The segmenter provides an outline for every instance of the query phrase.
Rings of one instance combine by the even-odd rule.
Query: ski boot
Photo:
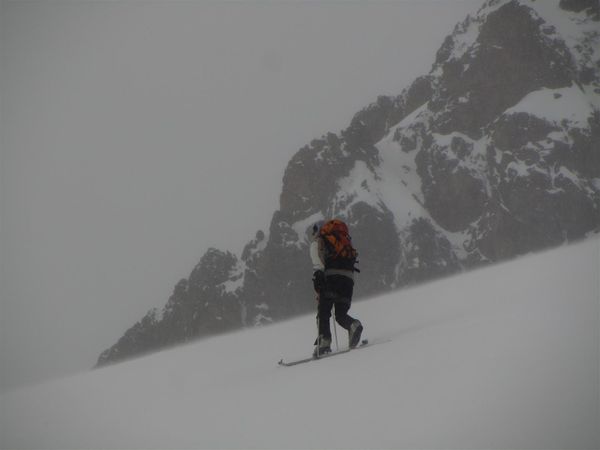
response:
[[[360,341],[362,332],[363,331],[363,327],[360,321],[356,320],[351,324],[351,328],[348,330],[349,336],[349,348],[356,348]]]
[[[318,358],[323,355],[327,353],[331,353],[331,337],[325,337],[321,335],[317,339],[313,353],[313,358]]]

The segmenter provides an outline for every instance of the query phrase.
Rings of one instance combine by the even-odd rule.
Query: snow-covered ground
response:
[[[0,397],[0,448],[68,449],[73,448],[422,448],[600,448],[600,295],[599,290],[600,242],[596,239],[353,304],[352,312],[364,322],[366,337],[392,341],[328,359],[288,368],[277,366],[278,359],[300,357],[310,352],[314,333],[314,317],[310,315],[270,326],[212,338],[136,360],[30,388],[10,392]]]

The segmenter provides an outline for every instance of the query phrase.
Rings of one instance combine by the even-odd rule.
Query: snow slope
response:
[[[600,373],[599,294],[600,240],[589,241],[354,304],[352,312],[363,321],[369,339],[390,338],[391,342],[292,368],[277,367],[278,358],[303,356],[310,351],[315,328],[313,315],[273,325],[208,339],[179,348],[47,384],[8,393],[0,397],[0,447],[5,448],[355,448],[598,448],[600,444]]]

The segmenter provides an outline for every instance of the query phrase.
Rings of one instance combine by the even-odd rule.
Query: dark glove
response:
[[[313,278],[312,278],[314,289],[317,293],[320,293],[321,291],[325,286],[325,276],[323,271],[322,270],[318,270],[313,273]]]

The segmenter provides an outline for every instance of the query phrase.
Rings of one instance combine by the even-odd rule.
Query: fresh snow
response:
[[[453,44],[451,53],[448,57],[448,61],[457,60],[461,59],[466,53],[476,51],[478,47],[477,40],[479,36],[481,26],[485,21],[486,17],[510,1],[511,0],[490,0],[483,5],[476,14],[469,14],[464,21],[456,25],[455,29],[452,36]],[[432,71],[432,75],[441,75],[442,71],[441,67],[437,66]],[[469,64],[465,64],[463,71],[468,70]]]
[[[324,220],[324,217],[321,211],[310,216],[291,225],[291,227],[298,236],[298,240],[296,242],[296,246],[301,249],[303,245],[305,246],[309,245],[309,234],[307,234],[307,230],[311,229],[312,225],[319,221]]]
[[[522,5],[531,8],[531,14],[534,19],[542,19],[545,23],[543,28],[546,39],[550,39],[564,43],[569,50],[579,70],[587,69],[596,70],[600,61],[600,34],[597,23],[587,17],[585,12],[577,13],[563,10],[559,5],[559,0],[545,0],[541,1],[529,0],[518,0]],[[453,44],[447,61],[458,60],[468,53],[477,51],[479,45],[477,41],[481,25],[485,22],[486,17],[512,0],[492,0],[485,3],[475,15],[468,15],[466,19],[457,25],[452,36]],[[589,101],[593,103],[596,109],[600,108],[600,95],[588,86],[583,86]],[[434,65],[431,72],[432,76],[441,76],[443,72],[441,65]],[[469,68],[468,63],[463,68],[463,72]]]
[[[351,310],[365,324],[365,336],[371,339],[392,339],[389,343],[292,368],[278,367],[277,360],[306,356],[312,349],[315,327],[313,314],[274,325],[216,337],[65,379],[0,395],[0,447],[40,449],[88,448],[245,448],[545,448],[600,448],[600,354],[599,297],[600,241],[595,239],[357,303]],[[341,342],[345,338],[338,327]]]
[[[416,155],[420,149],[420,143],[416,149],[409,152],[405,152],[395,136],[400,133],[411,137],[414,132],[411,128],[417,122],[425,122],[430,113],[425,103],[397,125],[391,128],[387,135],[376,144],[381,160],[380,166],[377,170],[377,190],[381,199],[394,214],[394,219],[397,230],[401,233],[410,225],[413,220],[420,217],[428,219],[432,226],[448,238],[455,253],[462,257],[467,257],[464,245],[469,238],[468,226],[464,231],[453,233],[441,228],[424,207],[424,196],[421,188],[422,180],[417,171]],[[479,176],[488,192],[490,190],[489,181],[485,175],[486,167],[486,154],[489,137],[485,136],[476,141],[459,132],[454,132],[447,135],[432,133],[431,137],[441,153],[443,151],[460,163],[456,166],[470,171],[472,175]],[[451,148],[452,138],[459,138],[468,144],[472,145],[472,149],[467,157],[463,161],[455,155]],[[398,189],[399,184],[402,188]]]
[[[452,51],[448,58],[448,61],[457,60],[461,58],[466,53],[474,49],[478,36],[479,36],[480,22],[475,19],[469,14],[466,19],[461,23],[458,24],[453,35],[453,43],[454,43]]]
[[[559,0],[555,0],[533,1],[529,0],[526,4],[535,10],[538,16],[542,18],[547,24],[547,33],[552,37],[563,41],[573,55],[580,70],[586,67],[591,68],[597,68],[596,64],[600,61],[600,34],[597,22],[586,17],[586,12],[577,13],[563,10],[559,5]],[[581,51],[581,44],[587,42],[589,51]],[[554,34],[550,33],[554,30]]]
[[[545,88],[529,93],[516,105],[505,111],[507,115],[515,113],[524,112],[558,125],[564,120],[568,121],[571,126],[582,128],[589,128],[588,119],[594,111],[593,106],[588,96],[575,84],[569,87],[558,89],[549,89]]]
[[[399,231],[406,227],[413,219],[428,214],[423,206],[424,198],[421,188],[422,184],[421,178],[417,172],[417,166],[415,159],[419,149],[408,152],[404,151],[402,147],[396,139],[397,133],[403,133],[412,137],[413,131],[411,127],[426,120],[429,113],[427,102],[410,114],[389,130],[386,136],[375,145],[379,152],[381,162],[378,169],[379,173],[381,195],[385,203],[394,214],[396,227]],[[399,184],[404,188],[398,189]]]
[[[233,269],[233,273],[230,274],[230,278],[226,281],[220,284],[223,288],[223,293],[233,294],[244,286],[245,273],[246,265],[242,262],[238,260],[236,267]]]
[[[337,216],[349,216],[351,208],[355,205],[362,202],[371,205],[377,210],[382,211],[382,202],[376,187],[378,183],[374,173],[365,162],[360,160],[355,163],[353,168],[347,176],[338,181],[338,192],[333,201],[333,213]]]
[[[252,243],[257,246],[250,248],[248,254],[248,258],[256,257],[255,256],[255,255],[265,250],[266,247],[269,239],[268,233],[263,232],[264,236],[263,239],[258,242],[254,241],[252,241]],[[238,255],[238,257],[240,256],[242,255]]]
[[[513,161],[507,165],[506,169],[506,173],[512,178],[521,177],[530,177],[530,170],[536,166],[532,164],[527,164],[522,161]]]
[[[481,25],[485,22],[485,18],[490,14],[508,2],[510,0],[493,0],[485,3],[475,15],[469,14],[464,21],[456,25],[454,32],[452,36],[453,44],[452,50],[447,61],[458,60],[463,57],[466,53],[476,51],[478,46],[477,41],[479,34]],[[466,64],[462,71],[468,70],[469,64]],[[441,68],[437,67],[435,70],[440,70],[436,73],[441,74]]]

